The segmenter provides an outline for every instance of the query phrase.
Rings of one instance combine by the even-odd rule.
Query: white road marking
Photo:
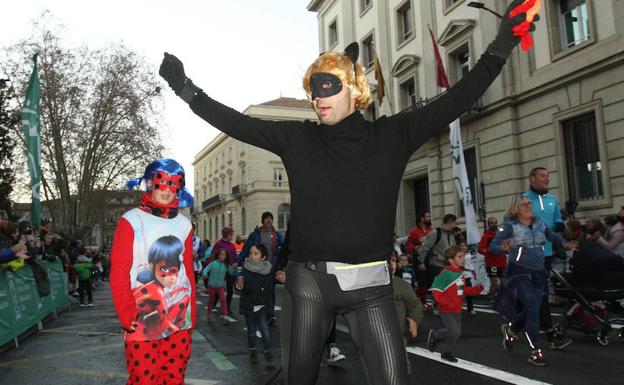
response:
[[[429,350],[416,347],[407,347],[406,350],[410,353],[429,359],[448,365],[497,379],[514,384],[527,385],[546,385],[549,383],[545,383],[504,371],[461,359],[458,359],[458,363],[451,363],[440,358],[440,354],[428,352]],[[349,334],[348,328],[344,324],[337,323],[336,329],[342,332]]]
[[[407,347],[406,350],[410,353],[429,359],[451,366],[493,378],[513,384],[530,385],[545,385],[546,383],[500,370],[489,367],[476,363],[457,358],[459,359],[457,363],[452,363],[441,359],[439,353],[432,353],[428,350],[417,347]]]

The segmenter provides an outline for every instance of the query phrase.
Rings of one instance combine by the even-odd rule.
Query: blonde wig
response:
[[[344,87],[348,87],[352,95],[356,96],[355,103],[356,109],[364,110],[368,107],[371,101],[371,93],[368,83],[366,79],[364,67],[357,63],[354,64],[350,57],[345,53],[337,52],[327,52],[318,57],[308,68],[303,79],[303,87],[309,99],[311,100],[310,78],[312,74],[319,72],[330,73],[338,77],[341,81]]]

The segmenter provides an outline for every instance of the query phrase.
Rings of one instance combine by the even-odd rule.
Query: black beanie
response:
[[[261,222],[265,222],[263,221],[268,217],[269,217],[273,220],[274,218],[272,214],[272,213],[267,211],[267,212],[262,213],[261,218]]]

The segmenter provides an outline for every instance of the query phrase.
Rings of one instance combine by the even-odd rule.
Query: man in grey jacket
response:
[[[427,272],[427,287],[429,288],[435,278],[442,270],[446,263],[444,256],[444,251],[450,247],[456,245],[456,240],[452,230],[456,227],[457,216],[451,214],[446,214],[443,219],[443,223],[441,227],[436,228],[428,234],[418,250],[418,261],[419,259],[418,270]],[[437,311],[434,306],[434,313]]]

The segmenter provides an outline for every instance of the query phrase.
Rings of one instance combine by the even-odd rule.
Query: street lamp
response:
[[[503,16],[496,12],[486,7],[483,3],[479,2],[470,2],[466,5],[469,7],[471,7],[479,9],[483,9],[492,13],[498,17],[498,18],[503,19]]]

